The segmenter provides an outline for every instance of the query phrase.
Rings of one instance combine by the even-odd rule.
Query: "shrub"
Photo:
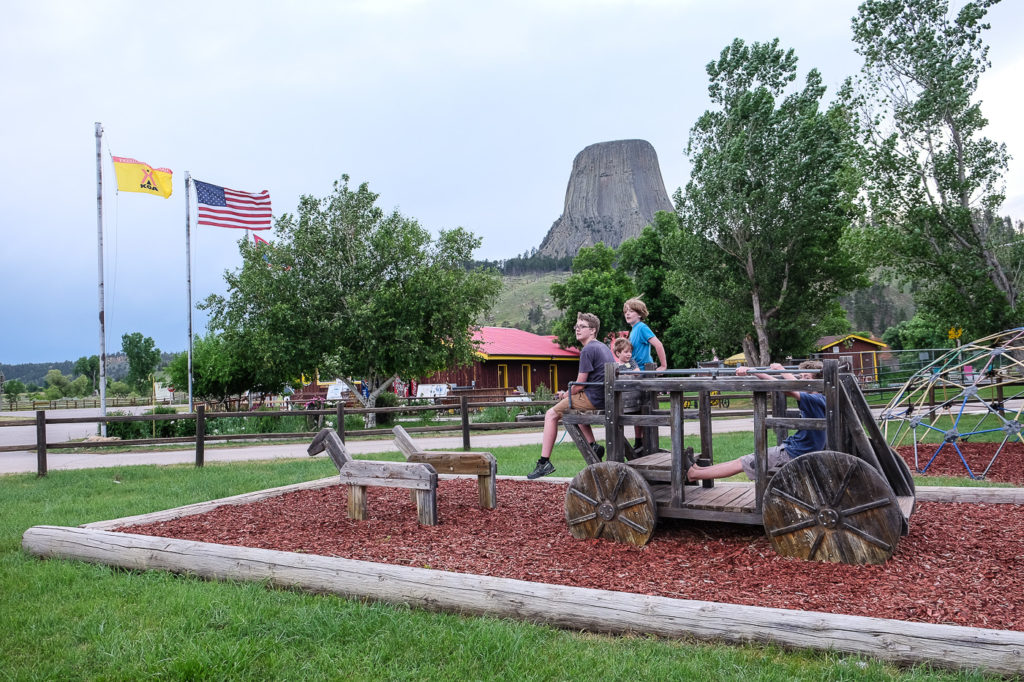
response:
[[[389,391],[385,391],[377,396],[375,403],[375,407],[397,407],[399,403],[398,396]],[[390,412],[388,413],[380,413],[376,415],[376,422],[378,426],[385,427],[390,426],[395,423],[396,413]]]
[[[475,422],[486,423],[514,422],[518,414],[523,411],[521,407],[512,407],[490,406],[481,409],[474,420]]]

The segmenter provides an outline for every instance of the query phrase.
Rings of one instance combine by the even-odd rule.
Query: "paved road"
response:
[[[149,464],[165,465],[195,462],[195,449],[184,450],[93,454],[67,453],[61,450],[50,450],[47,455],[47,467],[49,471]],[[227,448],[205,448],[204,458],[206,462],[221,462],[306,457],[306,445],[301,443],[253,445]],[[539,448],[542,432],[538,431],[519,431],[501,434],[473,433],[471,439],[473,450],[483,450],[497,447],[536,444]],[[37,471],[37,455],[31,451],[0,453],[0,474],[29,473]],[[365,455],[396,450],[390,439],[378,440],[352,440],[347,443],[348,448],[354,455]],[[426,437],[421,434],[413,434],[428,450],[457,450],[462,448],[462,436]],[[715,432],[753,431],[751,418],[715,421]],[[6,440],[8,444],[35,443],[34,427],[0,427],[0,444],[5,432],[30,428],[30,434],[20,436],[20,440]],[[686,422],[684,435],[697,435],[699,430],[697,422]],[[48,441],[55,442],[71,439],[66,437],[56,438],[49,431],[51,427],[78,427],[82,425],[50,425],[48,429]],[[80,438],[94,433],[95,425],[84,425],[93,429],[75,437]],[[596,438],[603,439],[604,429],[594,428]],[[670,431],[663,427],[661,435],[668,436]]]

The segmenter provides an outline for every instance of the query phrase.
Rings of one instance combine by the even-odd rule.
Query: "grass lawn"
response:
[[[307,459],[170,467],[143,466],[52,472],[42,479],[31,475],[0,476],[0,606],[4,632],[0,645],[0,678],[13,680],[86,679],[133,680],[143,678],[194,680],[339,679],[508,680],[625,679],[822,680],[983,680],[984,675],[901,668],[834,653],[792,652],[773,647],[711,645],[638,636],[610,637],[497,619],[442,614],[270,588],[262,584],[220,583],[158,572],[137,572],[77,562],[33,559],[20,550],[21,535],[30,525],[70,525],[149,512],[231,495],[330,476],[336,471],[326,457]],[[533,468],[537,446],[494,450],[502,473],[525,473]],[[554,453],[558,475],[572,475],[582,467],[582,458],[565,442]],[[741,434],[715,441],[719,456],[750,451]]]

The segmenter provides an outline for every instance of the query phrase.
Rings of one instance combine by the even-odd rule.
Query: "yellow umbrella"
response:
[[[724,365],[731,367],[737,366],[743,364],[745,361],[745,357],[742,352],[733,355],[725,359],[723,362]]]

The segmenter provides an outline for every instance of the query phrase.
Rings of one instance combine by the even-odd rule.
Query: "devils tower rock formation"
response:
[[[589,145],[576,156],[567,188],[563,213],[553,224],[540,246],[539,253],[554,257],[575,256],[580,248],[602,242],[615,248],[623,241],[639,234],[646,225],[650,224],[657,210],[673,211],[673,207],[666,192],[655,150],[646,140],[620,140]]]

